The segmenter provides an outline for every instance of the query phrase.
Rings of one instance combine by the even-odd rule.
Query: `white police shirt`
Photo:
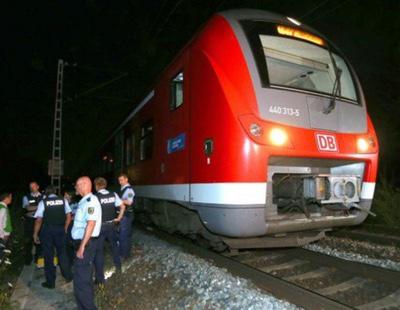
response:
[[[120,207],[122,205],[122,201],[118,195],[119,194],[114,193],[115,195],[115,207]],[[110,193],[109,192],[109,191],[105,189],[100,189],[98,192],[105,195]]]
[[[83,239],[85,232],[86,227],[89,220],[94,220],[96,223],[91,237],[99,237],[102,221],[102,214],[100,202],[96,196],[91,193],[84,196],[79,202],[78,207],[75,213],[74,222],[71,232],[72,239],[77,240]]]
[[[134,190],[131,188],[127,188],[121,197],[122,200],[126,200],[129,201],[129,205],[131,205],[133,202],[135,194]],[[126,187],[131,186],[129,183],[120,188],[122,193],[123,191]]]
[[[38,207],[34,215],[34,218],[43,218],[44,210],[45,209],[44,206],[43,200],[41,200],[38,205]],[[71,209],[67,200],[64,199],[64,204],[65,214],[70,213],[71,213]],[[54,194],[51,194],[47,197],[52,198],[54,198],[58,196]],[[45,196],[44,200],[46,198]]]

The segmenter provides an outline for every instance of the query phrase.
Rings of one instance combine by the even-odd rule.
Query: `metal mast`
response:
[[[62,154],[62,117],[63,87],[63,83],[64,63],[62,59],[58,59],[57,81],[56,88],[55,109],[54,116],[53,137],[52,154],[52,158],[49,162],[49,174],[51,177],[51,184],[56,187],[58,194],[60,194],[61,190],[61,177],[63,173],[63,163],[61,158]]]

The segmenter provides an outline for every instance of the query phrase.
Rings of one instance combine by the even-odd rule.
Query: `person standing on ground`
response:
[[[8,241],[12,232],[12,227],[11,220],[9,212],[8,205],[10,205],[12,201],[12,194],[9,192],[1,192],[0,195],[0,259],[2,259],[4,250],[7,246]]]
[[[41,243],[43,252],[45,265],[44,269],[46,281],[42,283],[43,287],[51,289],[55,288],[56,272],[56,268],[54,265],[54,247],[56,250],[61,272],[67,283],[72,281],[72,274],[68,260],[65,251],[65,238],[68,227],[71,221],[71,210],[67,201],[63,198],[56,195],[56,188],[53,186],[47,186],[45,193],[46,197],[40,201],[36,212],[34,216],[36,220],[34,226],[33,239],[36,244]]]
[[[74,293],[77,303],[78,309],[83,310],[90,310],[97,309],[94,302],[94,295],[92,275],[92,269],[98,238],[101,228],[102,209],[98,198],[92,194],[92,184],[89,177],[85,176],[78,178],[76,185],[76,192],[82,196],[77,208],[71,233],[76,251],[76,256],[74,262],[74,271],[73,275]]]
[[[95,188],[97,193],[95,194],[99,199],[102,210],[102,222],[101,231],[97,243],[97,247],[94,261],[95,271],[95,284],[102,284],[105,282],[104,271],[104,241],[106,240],[110,243],[114,264],[117,272],[121,272],[121,263],[118,242],[117,243],[116,227],[120,222],[124,215],[125,207],[118,195],[114,192],[107,190],[107,180],[101,177],[99,177],[94,180]],[[118,206],[120,210],[119,214],[116,213]]]
[[[36,180],[29,183],[30,192],[23,197],[22,205],[26,212],[24,216],[24,231],[25,265],[29,265],[32,261],[32,258],[36,262],[41,254],[41,248],[40,244],[34,244],[32,238],[35,220],[34,215],[42,198],[43,198],[39,190],[40,188]],[[32,246],[35,245],[35,253],[33,258],[32,254]]]
[[[119,237],[120,251],[120,255],[123,259],[127,259],[130,256],[131,248],[132,223],[134,219],[133,207],[135,194],[134,191],[129,183],[128,175],[124,173],[121,173],[118,178],[118,181],[121,187],[120,190],[119,195],[121,198],[123,203],[126,207],[124,215],[120,223]]]

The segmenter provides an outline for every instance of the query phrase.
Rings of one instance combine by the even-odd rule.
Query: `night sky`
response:
[[[55,1],[56,0],[3,3],[2,68],[3,78],[0,111],[1,115],[0,186],[12,189],[26,188],[28,180],[37,179],[43,184],[47,182],[47,162],[51,155],[51,149],[57,60],[61,58],[76,66],[65,67],[63,146],[66,174],[72,178],[85,171],[85,165],[108,135],[146,93],[157,76],[179,50],[213,13],[232,8],[257,8],[279,13],[296,18],[323,33],[341,49],[353,65],[361,80],[366,97],[369,111],[378,133],[381,148],[380,175],[394,184],[399,184],[400,160],[400,99],[399,95],[400,79],[400,1],[394,0],[369,1],[355,0],[266,0],[262,1],[206,0]],[[117,77],[121,78],[105,87],[98,86]]]

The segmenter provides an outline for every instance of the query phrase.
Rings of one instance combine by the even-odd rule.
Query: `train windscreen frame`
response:
[[[358,94],[355,82],[350,69],[343,57],[322,39],[318,43],[313,42],[306,37],[302,38],[282,35],[278,31],[279,24],[259,21],[246,20],[242,20],[241,24],[245,32],[255,59],[262,86],[263,87],[282,87],[290,90],[311,92],[325,95],[333,95],[337,77],[338,68],[341,72],[339,76],[340,82],[339,89],[335,97],[358,104]],[[319,37],[302,30],[297,30],[301,33],[310,35],[310,39]]]

